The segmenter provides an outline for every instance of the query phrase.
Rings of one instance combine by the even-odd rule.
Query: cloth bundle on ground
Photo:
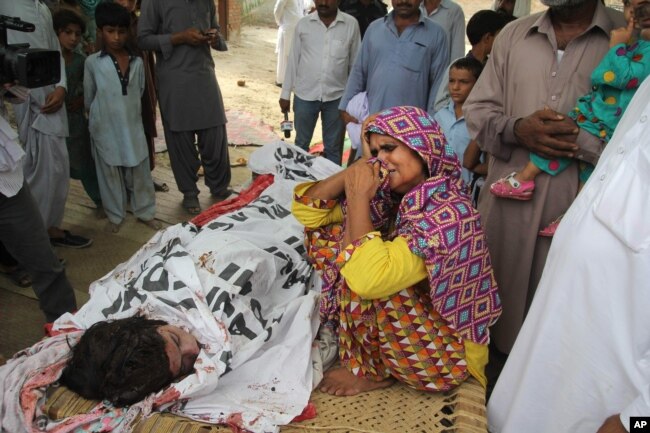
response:
[[[339,168],[322,158],[316,158],[280,141],[262,148],[251,157],[250,165],[255,172],[275,174],[275,182],[247,206],[218,218],[200,228],[190,223],[179,224],[160,231],[127,261],[90,286],[91,299],[77,313],[64,315],[54,325],[55,335],[19,353],[0,369],[0,424],[3,430],[14,432],[129,431],[137,417],[154,411],[163,410],[202,421],[225,424],[255,432],[271,432],[300,414],[307,404],[312,389],[320,379],[318,352],[313,343],[319,324],[317,306],[321,282],[304,257],[303,228],[289,212],[293,189],[297,182],[326,177]],[[99,321],[127,317],[140,313],[152,319],[162,319],[193,334],[202,345],[193,373],[133,406],[120,409],[101,403],[90,413],[57,421],[48,420],[42,412],[42,403],[48,387],[57,380],[68,358],[70,350],[86,328]]]

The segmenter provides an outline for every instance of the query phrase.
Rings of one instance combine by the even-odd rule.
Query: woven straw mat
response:
[[[351,397],[333,397],[318,391],[313,392],[311,401],[316,407],[317,417],[313,419],[281,427],[281,433],[315,432],[402,433],[436,433],[440,432],[475,433],[487,433],[487,424],[485,414],[485,390],[475,379],[471,378],[458,388],[447,393],[426,393],[413,390],[400,384]],[[157,413],[135,425],[134,433],[229,433],[232,429],[189,420],[175,415]],[[90,411],[96,403],[82,398],[63,387],[55,389],[46,404],[46,412],[51,418],[56,419]]]

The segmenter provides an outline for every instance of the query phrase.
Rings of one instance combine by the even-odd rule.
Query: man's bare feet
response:
[[[320,391],[337,396],[352,396],[357,394],[387,387],[394,383],[394,379],[386,379],[379,381],[374,381],[356,376],[344,367],[337,367],[329,370],[325,372],[323,380],[319,387]]]
[[[109,221],[106,225],[105,227],[105,231],[108,232],[113,233],[117,233],[120,231],[121,225],[122,224],[116,224]]]
[[[138,218],[138,221],[146,225],[152,229],[156,230],[160,230],[162,228],[162,224],[158,221],[154,219],[149,220],[145,220]]]
[[[95,217],[98,219],[103,219],[107,218],[107,216],[103,206],[100,205],[96,207],[95,212]]]

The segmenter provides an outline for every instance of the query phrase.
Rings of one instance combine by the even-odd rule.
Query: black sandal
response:
[[[194,215],[198,215],[201,211],[199,200],[197,196],[184,196],[182,202],[183,207],[189,214]]]
[[[153,182],[154,186],[154,190],[157,192],[168,192],[169,190],[169,188],[167,184],[163,182],[161,182],[154,180]]]

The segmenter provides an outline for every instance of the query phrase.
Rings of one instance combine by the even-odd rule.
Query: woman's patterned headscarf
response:
[[[367,133],[375,133],[392,137],[400,141],[419,155],[423,159],[428,171],[428,178],[442,176],[447,177],[451,180],[456,179],[460,180],[461,171],[458,159],[452,148],[448,145],[445,137],[436,121],[426,112],[416,107],[395,107],[380,112],[376,118],[368,124]]]

